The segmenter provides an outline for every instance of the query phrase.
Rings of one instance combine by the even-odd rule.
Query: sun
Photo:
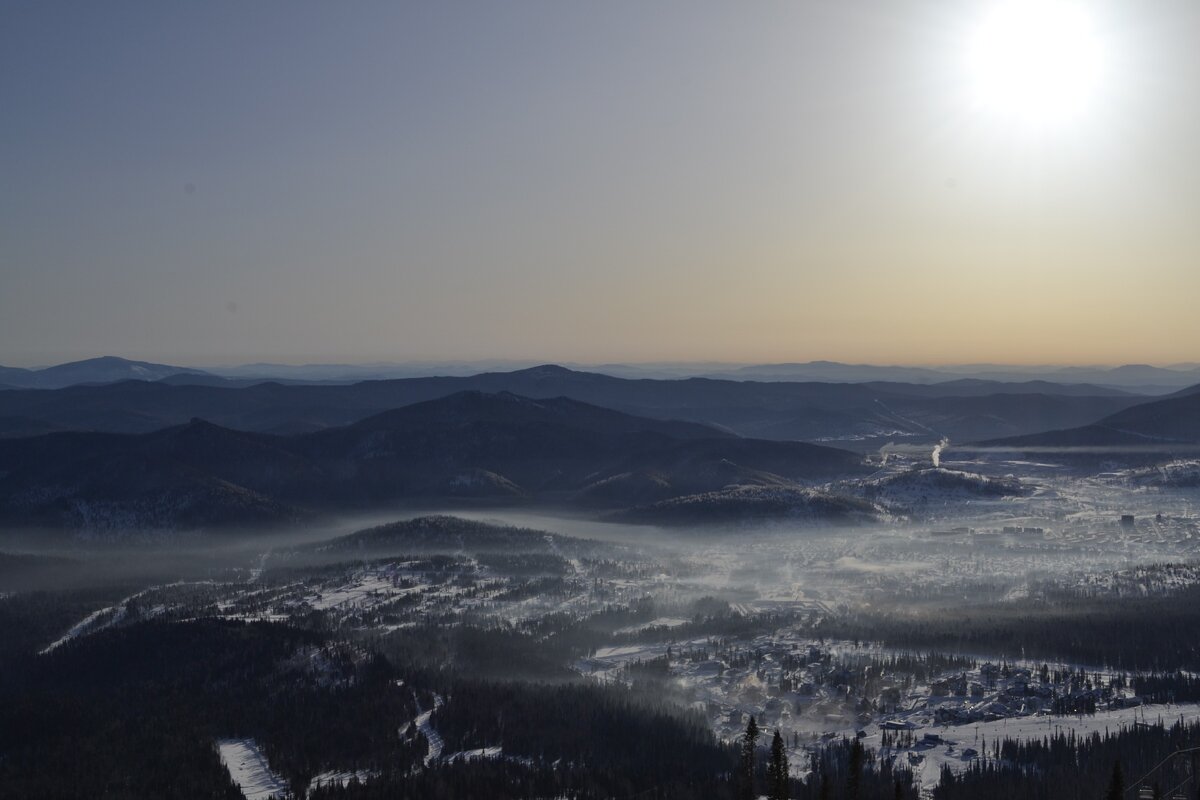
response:
[[[1093,19],[1084,5],[1068,0],[1002,0],[984,15],[968,38],[966,58],[973,106],[995,117],[1000,122],[1026,129],[1052,129],[1076,119],[1093,107],[1104,82],[1104,46]]]

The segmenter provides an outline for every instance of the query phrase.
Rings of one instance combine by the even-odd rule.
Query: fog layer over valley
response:
[[[1044,433],[1034,440],[960,442],[937,428],[854,451],[821,443],[753,438],[704,421],[631,414],[576,400],[473,391],[451,394],[312,432],[277,434],[232,429],[199,420],[146,433],[70,431],[0,440],[0,786],[20,796],[72,796],[80,775],[121,788],[121,796],[308,797],[731,797],[746,780],[737,755],[750,721],[780,740],[790,795],[875,797],[948,797],[1028,780],[1056,767],[1067,741],[1088,792],[1105,782],[1115,749],[1144,773],[1200,729],[1200,496],[1190,395],[1151,401],[1087,422],[1098,443],[1068,445],[1091,434]],[[766,751],[759,754],[756,780],[765,781]]]
[[[331,745],[322,729],[276,729],[265,711],[244,720],[198,712],[195,730],[210,730],[220,757],[207,770],[218,783],[223,768],[250,798],[260,786],[319,797],[340,787],[474,781],[514,770],[551,787],[576,785],[551,764],[563,757],[610,764],[603,735],[573,744],[554,727],[525,732],[485,723],[497,703],[534,722],[539,695],[592,705],[616,701],[695,725],[698,748],[735,745],[750,715],[784,737],[798,787],[814,783],[813,764],[841,757],[845,740],[875,749],[888,776],[916,795],[993,757],[988,744],[1067,731],[1132,730],[1144,720],[1197,718],[1200,687],[1184,676],[1200,669],[1195,639],[1175,632],[1193,625],[1200,576],[1194,488],[1145,489],[1136,477],[1065,478],[1051,465],[1033,465],[1018,479],[1014,462],[924,465],[893,455],[886,466],[848,486],[909,515],[861,527],[815,525],[809,520],[661,528],[520,510],[489,509],[348,518],[319,529],[112,540],[7,536],[3,564],[6,658],[61,677],[100,660],[98,681],[112,669],[130,669],[147,652],[176,653],[190,638],[261,637],[273,626],[292,633],[255,660],[265,680],[318,702],[353,691],[375,695],[357,714],[374,718],[380,698],[397,705],[391,732],[371,741]],[[8,761],[0,776],[21,781],[20,762]],[[299,761],[306,736],[323,743]],[[37,693],[18,668],[15,686]]]

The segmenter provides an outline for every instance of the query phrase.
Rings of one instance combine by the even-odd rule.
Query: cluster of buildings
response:
[[[831,645],[773,640],[765,637],[748,644],[724,648],[705,646],[702,657],[689,658],[683,648],[671,662],[670,672],[687,687],[697,707],[704,710],[720,736],[733,740],[744,728],[749,715],[754,715],[760,727],[779,728],[789,735],[812,738],[828,733],[853,733],[874,724],[881,730],[909,731],[935,725],[955,725],[1042,714],[1082,714],[1140,704],[1140,700],[1102,677],[1071,670],[1055,671],[989,663],[976,666],[960,663],[952,668],[914,656],[901,657]]]

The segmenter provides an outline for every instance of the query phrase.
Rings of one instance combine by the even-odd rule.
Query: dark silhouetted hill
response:
[[[24,388],[57,389],[80,384],[101,384],[127,380],[156,381],[180,374],[205,375],[202,371],[190,368],[130,360],[113,356],[105,356],[38,369],[25,369],[0,366],[0,382],[9,386]]]
[[[866,501],[811,489],[788,487],[736,486],[721,490],[668,499],[611,514],[610,520],[669,526],[682,525],[699,526],[778,521],[792,521],[830,525],[874,524],[881,518],[880,509]]]
[[[612,548],[599,542],[562,536],[545,531],[466,519],[447,515],[433,515],[398,521],[366,529],[299,548],[298,552],[335,554],[348,553],[365,556],[397,555],[456,552],[477,553],[516,551],[528,553],[560,554],[565,551],[576,552],[581,548],[591,551]]]
[[[1188,392],[1163,399],[1141,404],[1105,417],[1091,425],[1053,430],[1035,434],[984,441],[979,443],[980,448],[1002,448],[1029,453],[1049,453],[1056,460],[1083,465],[1137,465],[1166,462],[1182,456],[1195,457],[1200,451],[1200,392]]]
[[[748,475],[771,472],[784,482],[861,473],[861,460],[850,452],[809,444],[745,440],[695,423],[641,418],[563,398],[533,400],[508,393],[465,392],[376,415],[347,426],[314,433],[285,436],[237,431],[199,420],[147,434],[71,432],[0,441],[0,519],[11,524],[34,524],[89,528],[192,527],[290,521],[314,512],[376,507],[405,500],[466,498],[569,503],[596,482],[634,470],[661,469],[675,481],[667,496],[683,494],[698,486],[735,484]],[[626,504],[618,493],[602,503],[610,507]]]
[[[946,387],[890,384],[782,383],[703,379],[628,379],[545,366],[518,371],[471,376],[367,381],[349,385],[284,385],[273,382],[244,385],[127,381],[100,386],[78,386],[57,390],[12,390],[0,392],[0,417],[28,420],[28,427],[0,430],[0,435],[21,435],[52,429],[89,430],[140,433],[203,418],[225,427],[266,433],[293,434],[346,426],[381,412],[466,391],[507,392],[534,399],[564,397],[642,417],[700,423],[754,438],[826,442],[861,451],[874,450],[888,441],[967,441],[1019,435],[1088,424],[1138,403],[1143,398],[1078,387],[995,384],[996,392],[979,383]]]

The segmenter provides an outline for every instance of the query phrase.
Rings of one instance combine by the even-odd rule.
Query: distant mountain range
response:
[[[29,369],[0,366],[0,385],[11,388],[30,388],[53,389],[83,384],[102,384],[128,380],[155,381],[182,374],[189,374],[199,378],[205,375],[203,371],[182,367],[128,360],[117,357],[107,356],[37,369]]]
[[[347,426],[288,436],[241,432],[198,420],[146,434],[68,432],[0,441],[0,520],[9,525],[48,526],[101,530],[250,525],[300,520],[315,513],[379,507],[415,499],[472,499],[493,502],[546,502],[617,508],[720,489],[732,483],[800,487],[803,482],[859,474],[865,469],[859,457],[847,451],[803,443],[747,440],[695,423],[642,418],[564,398],[537,401],[507,393],[463,392],[378,414]]]
[[[620,378],[550,365],[505,373],[315,385],[235,385],[143,380],[0,393],[0,523],[106,530],[272,524],[328,513],[422,500],[565,505],[634,520],[670,523],[773,517],[859,522],[880,512],[873,503],[831,495],[819,487],[839,478],[861,476],[866,468],[860,454],[890,442],[921,445],[949,437],[957,448],[1056,452],[1060,460],[1105,461],[1114,453],[1135,453],[1126,464],[1151,463],[1200,451],[1200,385],[1157,400],[1087,385],[1062,386],[1041,381],[999,384],[967,379],[932,385],[881,382],[852,384]]]
[[[824,361],[755,365],[726,370],[708,371],[708,376],[746,380],[781,381],[821,381],[854,382],[889,381],[927,384],[959,379],[1006,382],[1044,381],[1059,384],[1090,384],[1151,394],[1165,394],[1200,382],[1200,365],[1189,363],[1160,367],[1136,364],[1106,367],[1019,366],[986,364],[934,367],[855,365]]]
[[[1084,425],[1144,401],[1144,397],[1090,385],[1063,386],[1044,382],[1002,383],[965,379],[933,385],[893,383],[789,383],[706,379],[629,379],[547,365],[513,372],[483,373],[475,376],[414,378],[346,384],[286,385],[272,382],[247,385],[221,383],[221,379],[171,377],[155,382],[136,381],[48,390],[11,390],[0,392],[0,436],[21,436],[56,430],[88,430],[142,434],[200,417],[223,427],[264,433],[295,434],[348,425],[377,413],[463,391],[508,392],[531,398],[565,397],[643,417],[687,420],[752,438],[825,442],[865,452],[892,441],[925,442],[947,437],[955,441],[981,440]]]
[[[927,367],[850,364],[828,361],[748,365],[713,363],[605,364],[601,365],[565,364],[572,369],[617,377],[663,379],[702,377],[736,381],[940,384],[960,380],[1020,384],[1038,380],[1050,384],[1085,384],[1146,394],[1165,394],[1200,382],[1200,363],[1180,363],[1162,367],[1136,364],[1113,367],[1093,366],[1077,367],[980,364]],[[228,385],[245,385],[267,381],[287,383],[342,383],[424,377],[465,377],[487,372],[513,372],[536,366],[536,362],[510,360],[348,364],[290,364],[258,363],[236,366],[201,368],[150,363],[107,356],[45,368],[28,369],[0,366],[0,388],[58,388],[85,383],[103,383],[132,379]]]
[[[1003,447],[1032,453],[1051,451],[1060,459],[1078,461],[1111,460],[1118,456],[1129,462],[1158,462],[1180,454],[1195,457],[1200,453],[1200,386],[1167,398],[1139,404],[1101,419],[1092,424],[1072,428],[1053,430],[1023,436],[1003,438],[981,442],[981,447]]]

